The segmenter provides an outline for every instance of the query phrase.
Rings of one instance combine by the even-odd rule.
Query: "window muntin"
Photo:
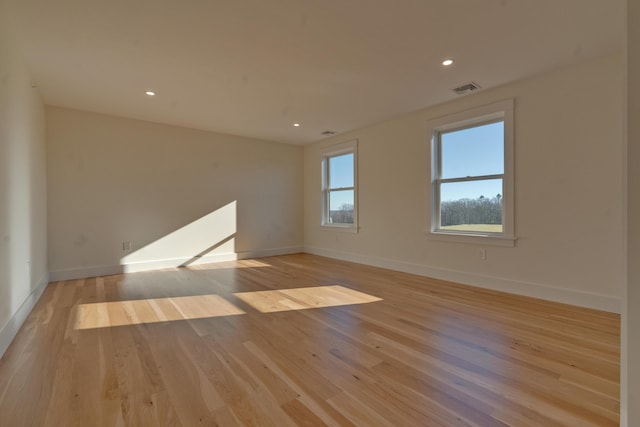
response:
[[[323,155],[323,202],[322,225],[325,226],[346,229],[353,231],[357,230],[357,203],[356,168],[357,164],[356,153],[356,141],[331,147]]]
[[[440,236],[452,238],[459,236],[507,238],[513,240],[513,102],[509,100],[429,122],[432,135],[432,187],[431,234],[435,237]]]

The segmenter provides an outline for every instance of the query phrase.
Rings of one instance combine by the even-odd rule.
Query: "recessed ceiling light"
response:
[[[146,91],[145,94],[149,96],[154,96],[157,94],[153,91]]]
[[[294,123],[293,126],[296,127],[300,127],[300,124],[298,123]]]
[[[451,59],[445,59],[442,63],[443,66],[449,66],[453,64],[453,60]]]

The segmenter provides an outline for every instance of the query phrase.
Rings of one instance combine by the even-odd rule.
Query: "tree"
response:
[[[443,202],[441,204],[441,225],[444,226],[466,224],[502,224],[502,217],[503,203],[501,195],[499,194],[492,198],[487,198],[482,195],[477,199],[467,199],[469,198]]]
[[[330,211],[330,218],[332,223],[353,224],[354,222],[354,204],[344,203],[336,210]]]

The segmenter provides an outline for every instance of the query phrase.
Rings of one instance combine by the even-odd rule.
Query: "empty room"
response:
[[[0,0],[0,426],[478,426],[640,426],[640,162],[640,3],[627,0],[550,0],[298,1]]]

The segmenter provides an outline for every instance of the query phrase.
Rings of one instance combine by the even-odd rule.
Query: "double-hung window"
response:
[[[439,238],[462,241],[485,241],[491,237],[499,244],[512,245],[514,238],[513,207],[514,202],[513,171],[513,101],[509,100],[467,111],[430,122],[432,167],[431,204],[431,224],[430,235]]]
[[[347,231],[357,232],[357,141],[356,140],[328,147],[322,154],[322,226]]]

